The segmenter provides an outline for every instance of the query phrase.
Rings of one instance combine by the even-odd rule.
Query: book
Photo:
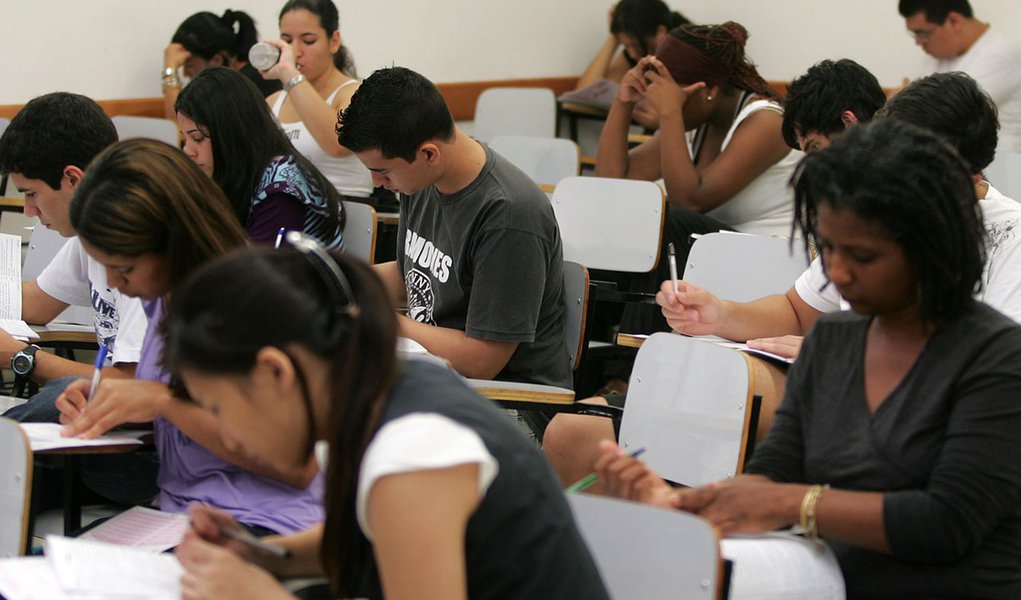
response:
[[[180,581],[184,569],[172,554],[154,554],[133,548],[93,541],[50,535],[46,537],[46,557],[51,566],[62,589],[77,594],[104,594],[109,598],[126,597],[159,599],[168,598],[181,598]]]
[[[606,79],[601,79],[582,89],[566,92],[558,97],[559,102],[571,103],[608,110],[611,106],[619,88],[619,84]]]
[[[845,600],[845,586],[843,576],[833,551],[821,540],[809,540],[788,531],[763,534],[752,536],[733,536],[721,540],[721,555],[733,563],[729,600]]]

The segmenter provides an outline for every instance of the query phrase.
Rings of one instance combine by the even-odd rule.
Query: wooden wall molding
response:
[[[477,100],[482,91],[491,87],[549,87],[558,95],[574,88],[578,77],[560,77],[558,78],[546,78],[450,83],[437,84],[444,96],[455,120],[472,120]],[[97,101],[110,116],[127,115],[154,117],[163,117],[162,97],[148,98],[104,100]],[[12,118],[24,105],[0,105],[0,118]]]

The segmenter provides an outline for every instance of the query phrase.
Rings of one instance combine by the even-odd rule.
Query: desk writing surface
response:
[[[132,451],[143,444],[142,437],[152,433],[144,430],[124,431],[113,432],[93,439],[72,438],[60,436],[63,425],[56,423],[21,423],[20,425],[29,439],[31,450],[36,453],[104,453]]]

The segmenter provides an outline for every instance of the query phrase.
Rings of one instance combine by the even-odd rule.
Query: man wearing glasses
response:
[[[974,78],[993,100],[999,110],[1000,132],[1000,149],[1012,152],[1021,152],[1021,48],[1015,42],[974,17],[968,0],[899,0],[899,12],[904,18],[909,33],[918,45],[935,60],[931,71],[938,72],[962,71]]]

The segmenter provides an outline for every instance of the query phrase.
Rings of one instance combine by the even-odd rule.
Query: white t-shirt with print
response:
[[[94,327],[99,344],[108,348],[107,364],[137,363],[146,329],[147,321],[140,302],[137,298],[130,298],[107,286],[106,271],[104,267],[87,255],[77,237],[68,240],[50,263],[40,274],[36,282],[42,291],[59,301],[72,305],[91,306],[94,314]]]
[[[978,298],[1014,320],[1021,323],[1021,227],[1021,204],[1005,196],[990,185],[984,198],[979,202],[987,235],[987,259],[983,277],[983,290]],[[823,313],[850,309],[849,305],[828,281],[823,271],[820,258],[816,258],[795,283],[796,292],[810,306]]]

